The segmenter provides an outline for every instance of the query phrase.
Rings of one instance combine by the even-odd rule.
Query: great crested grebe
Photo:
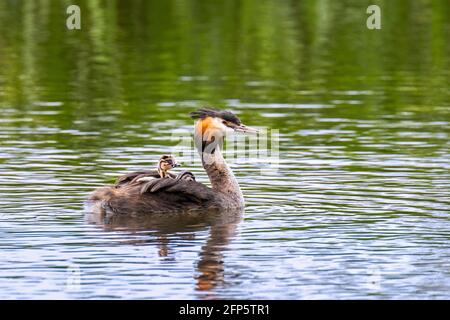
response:
[[[202,160],[202,164],[211,182],[211,188],[196,181],[191,172],[183,172],[177,176],[171,173],[167,172],[169,179],[161,176],[153,171],[144,171],[127,174],[119,178],[115,185],[99,188],[90,195],[88,201],[101,211],[116,214],[145,214],[171,212],[183,212],[196,210],[219,209],[239,209],[244,207],[244,199],[238,183],[223,157],[220,149],[227,132],[232,131],[248,133],[257,133],[257,130],[243,125],[238,117],[229,111],[206,108],[202,108],[190,114],[193,119],[197,119],[194,132],[195,144]]]

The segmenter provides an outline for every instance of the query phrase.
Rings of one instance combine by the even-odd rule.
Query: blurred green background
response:
[[[436,107],[449,106],[449,5],[447,0],[343,1],[319,0],[300,1],[236,0],[212,1],[142,1],[65,1],[38,0],[34,1],[0,1],[0,107],[15,106],[20,113],[29,110],[36,101],[63,102],[61,117],[51,118],[62,128],[70,127],[77,119],[92,119],[91,125],[102,125],[95,115],[115,109],[122,113],[118,123],[138,121],[143,114],[150,113],[158,120],[168,117],[154,104],[164,102],[196,101],[225,106],[226,100],[235,99],[245,102],[271,103],[327,103],[335,98],[335,90],[383,91],[382,95],[369,95],[365,99],[364,113],[376,116],[394,108],[420,106],[419,114],[426,119]],[[366,26],[368,4],[379,4],[382,9],[382,30],[368,30]],[[65,11],[70,4],[78,4],[81,9],[81,30],[67,30],[65,23],[68,16]],[[170,118],[186,116],[170,108]],[[44,118],[32,118],[38,122],[46,122]]]

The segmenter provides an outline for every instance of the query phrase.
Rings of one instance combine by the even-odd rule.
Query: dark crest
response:
[[[198,110],[190,113],[191,118],[194,119],[203,119],[207,117],[213,117],[220,118],[226,121],[228,121],[237,125],[241,125],[241,122],[239,118],[233,113],[229,111],[210,108],[202,108]]]

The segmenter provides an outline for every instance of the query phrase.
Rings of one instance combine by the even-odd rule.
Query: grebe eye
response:
[[[225,126],[227,124],[226,121],[222,121],[222,122]]]

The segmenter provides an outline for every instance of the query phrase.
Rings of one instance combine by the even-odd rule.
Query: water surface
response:
[[[450,166],[449,137],[450,108],[449,76],[449,10],[447,1],[378,1],[383,9],[383,29],[374,32],[366,29],[365,1],[213,1],[81,1],[82,31],[70,31],[65,28],[65,4],[52,1],[0,2],[0,298],[17,299],[67,298],[174,299],[285,299],[450,298]],[[231,162],[247,201],[244,215],[225,215],[206,220],[176,221],[162,225],[134,224],[107,225],[86,220],[83,202],[94,188],[112,182],[120,173],[153,166],[161,154],[174,152],[173,132],[190,131],[193,124],[187,113],[205,104],[233,109],[247,125],[279,130],[279,169],[267,167],[262,158]],[[208,182],[202,168],[197,164],[187,167],[203,182]],[[178,160],[188,164],[188,154]]]

